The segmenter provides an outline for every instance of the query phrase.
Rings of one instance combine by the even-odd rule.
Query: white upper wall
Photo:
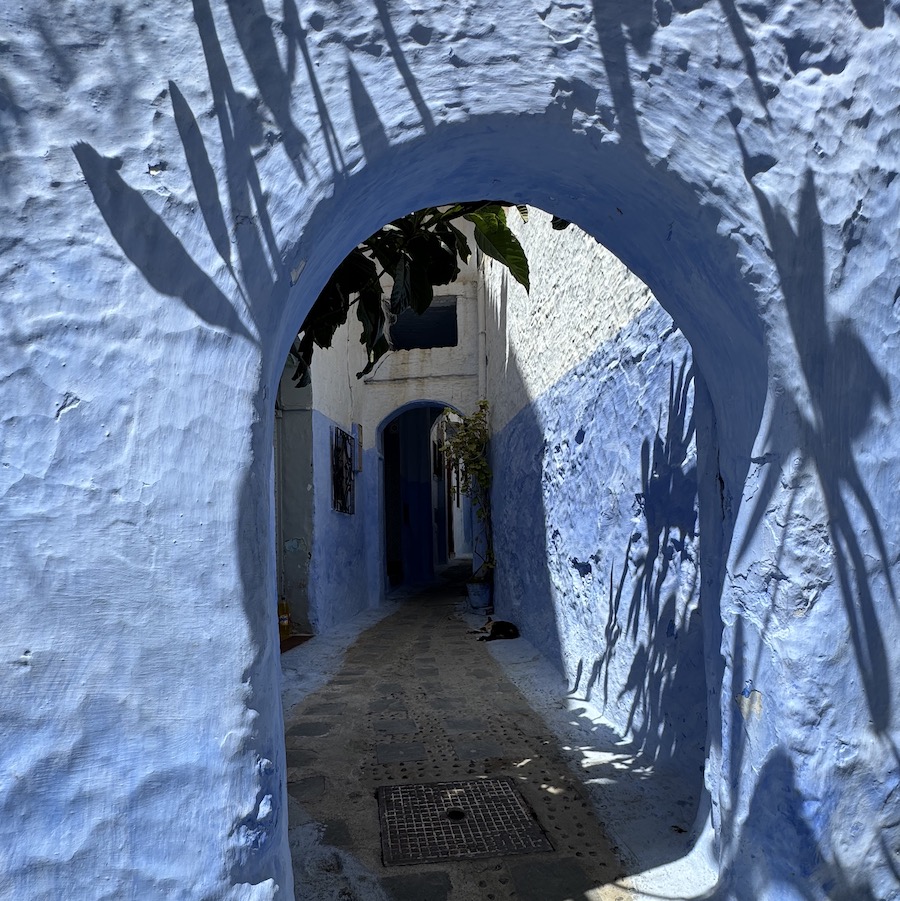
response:
[[[486,257],[483,265],[487,314],[488,352],[487,376],[492,405],[492,428],[498,432],[528,403],[538,397],[631,321],[655,300],[651,292],[617,257],[573,224],[564,230],[552,230],[550,214],[532,207],[526,223],[514,207],[508,213],[508,222],[524,248],[530,267],[530,293],[517,283],[503,266]]]
[[[316,410],[346,429],[354,421],[363,425],[363,450],[375,447],[377,428],[391,413],[412,402],[431,400],[469,412],[478,400],[478,274],[474,244],[469,223],[463,223],[463,229],[469,236],[472,253],[467,264],[462,265],[457,282],[435,288],[435,297],[457,296],[457,346],[393,351],[385,355],[368,375],[358,380],[357,374],[364,369],[367,360],[364,346],[360,343],[361,327],[352,306],[347,321],[336,333],[331,347],[327,349],[315,348],[312,366],[313,403]]]

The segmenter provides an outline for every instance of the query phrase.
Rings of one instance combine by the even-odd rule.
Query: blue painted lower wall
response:
[[[662,769],[672,768],[700,781],[705,754],[707,700],[701,623],[693,377],[690,346],[660,306],[653,304],[617,335],[521,411],[493,438],[495,543],[498,563],[495,575],[497,615],[518,622],[524,634],[567,674],[573,693],[598,703],[609,719]]]
[[[320,634],[382,601],[387,585],[385,549],[384,460],[373,447],[364,451],[362,468],[354,474],[354,512],[350,515],[332,509],[331,460],[331,437],[334,426],[350,431],[350,422],[336,423],[319,411],[312,411],[313,510],[312,549],[309,567],[309,618],[313,633]],[[434,568],[432,549],[432,482],[429,429],[440,407],[432,405],[403,413],[403,418],[409,429],[402,464],[403,476],[397,490],[408,520],[402,528],[404,582],[408,584],[427,582],[433,578]]]
[[[309,584],[310,588],[309,607],[312,629],[318,634],[366,609],[374,601],[368,557],[378,543],[372,508],[373,492],[370,483],[374,476],[374,455],[365,455],[362,472],[355,473],[355,510],[352,515],[336,511],[332,508],[331,479],[331,430],[336,425],[348,432],[350,423],[336,423],[317,411],[313,411],[314,524]]]

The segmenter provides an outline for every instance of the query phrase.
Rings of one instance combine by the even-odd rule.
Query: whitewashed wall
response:
[[[531,290],[527,293],[501,265],[487,257],[483,269],[487,294],[488,324],[488,381],[492,410],[492,427],[499,432],[529,403],[541,396],[628,325],[655,301],[650,290],[596,240],[574,225],[562,231],[551,228],[551,214],[535,209],[530,210],[527,224],[513,208],[507,218],[527,254],[531,267]]]

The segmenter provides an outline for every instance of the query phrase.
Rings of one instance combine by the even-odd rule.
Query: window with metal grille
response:
[[[334,510],[348,514],[354,513],[354,440],[352,436],[338,427],[333,427],[332,432],[332,505]]]

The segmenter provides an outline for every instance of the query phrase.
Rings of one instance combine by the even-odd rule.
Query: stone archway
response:
[[[899,179],[895,2],[755,4],[751,10],[720,2],[526,6],[498,3],[296,7],[158,0],[126,16],[101,9],[61,24],[48,3],[14,14],[1,143],[9,160],[0,195],[13,235],[1,284],[19,303],[3,340],[5,423],[13,449],[5,475],[8,657],[23,663],[3,714],[19,736],[15,771],[53,790],[20,798],[6,880],[32,895],[94,897],[97,872],[121,897],[182,889],[186,897],[268,897],[289,889],[271,552],[271,401],[289,342],[320,287],[347,250],[386,220],[424,205],[483,196],[530,202],[579,223],[648,283],[692,343],[698,380],[704,606],[709,656],[711,755],[706,774],[727,897],[889,896],[895,889],[898,658],[896,461],[897,329]],[[82,824],[63,840],[47,838],[62,809]],[[84,801],[99,760],[113,777]],[[175,820],[190,839],[171,846]],[[105,848],[102,866],[83,847]]]

